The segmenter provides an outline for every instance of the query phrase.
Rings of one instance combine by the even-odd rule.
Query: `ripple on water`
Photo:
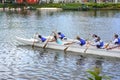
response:
[[[94,66],[98,66],[102,68],[102,73],[112,78],[112,80],[119,80],[120,69],[119,65],[120,66],[119,60],[112,58],[113,59],[105,58],[101,58],[92,56],[88,55],[90,56],[83,55],[83,58],[80,54],[69,52],[66,54],[65,55],[62,51],[58,51],[46,49],[46,51],[41,50],[43,49],[39,49],[39,48],[34,50],[30,47],[17,47],[10,44],[7,44],[4,43],[0,44],[0,79],[13,80],[79,80],[81,79],[85,80],[86,78],[86,71],[89,69],[93,69]]]

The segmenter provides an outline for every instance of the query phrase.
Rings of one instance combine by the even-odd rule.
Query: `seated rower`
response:
[[[56,32],[52,32],[54,33],[54,36],[53,41],[56,41],[57,44],[63,45],[63,43],[61,39],[60,39],[58,34]]]
[[[108,50],[120,47],[120,39],[116,33],[114,36],[114,40],[111,42],[116,46],[113,46],[106,49]]]
[[[98,36],[95,34],[92,35],[93,40],[91,40],[95,43],[97,40]]]
[[[104,47],[104,43],[99,36],[98,38],[97,36],[96,42],[93,44],[92,45],[97,47],[98,48],[103,48]]]
[[[80,42],[78,44],[82,46],[86,44],[86,41],[78,36],[75,38]]]
[[[114,39],[112,43],[116,45],[120,45],[120,39],[116,33],[114,36]]]
[[[68,45],[73,43],[74,42],[69,42],[65,43],[60,39],[58,34],[56,32],[52,32],[54,33],[54,37],[52,41],[56,41],[57,44],[62,45]]]
[[[66,40],[67,39],[63,33],[59,32],[58,31],[59,38],[62,40]]]
[[[47,40],[46,38],[40,35],[38,35],[38,39],[39,37],[41,41],[44,42]]]

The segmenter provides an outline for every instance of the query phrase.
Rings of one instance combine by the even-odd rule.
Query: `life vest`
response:
[[[62,39],[66,36],[65,35],[61,33],[60,36],[61,40]]]
[[[104,46],[104,42],[102,40],[100,43],[100,47],[103,47]]]
[[[80,45],[82,46],[86,44],[86,41],[82,39],[78,40],[80,41]]]
[[[117,38],[117,42],[116,40],[115,44],[119,44],[120,46],[120,38]]]
[[[120,38],[118,38],[118,43],[120,46]]]
[[[104,46],[104,42],[103,41],[99,41],[99,44],[96,45],[97,48],[102,48]]]
[[[45,42],[46,40],[46,38],[42,37],[40,38],[42,42]]]

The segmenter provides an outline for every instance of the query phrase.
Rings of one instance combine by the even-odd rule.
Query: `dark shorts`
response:
[[[114,43],[119,45],[119,42],[116,42]]]
[[[101,48],[101,46],[100,45],[96,45],[97,48]]]
[[[84,44],[80,44],[80,46],[86,45]]]

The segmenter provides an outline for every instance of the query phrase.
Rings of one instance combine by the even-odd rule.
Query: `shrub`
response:
[[[104,80],[102,79],[106,80],[110,80],[110,78],[109,77],[104,75],[103,77],[100,73],[100,68],[95,67],[94,71],[88,70],[87,72],[92,76],[87,78],[89,79],[87,80]]]

